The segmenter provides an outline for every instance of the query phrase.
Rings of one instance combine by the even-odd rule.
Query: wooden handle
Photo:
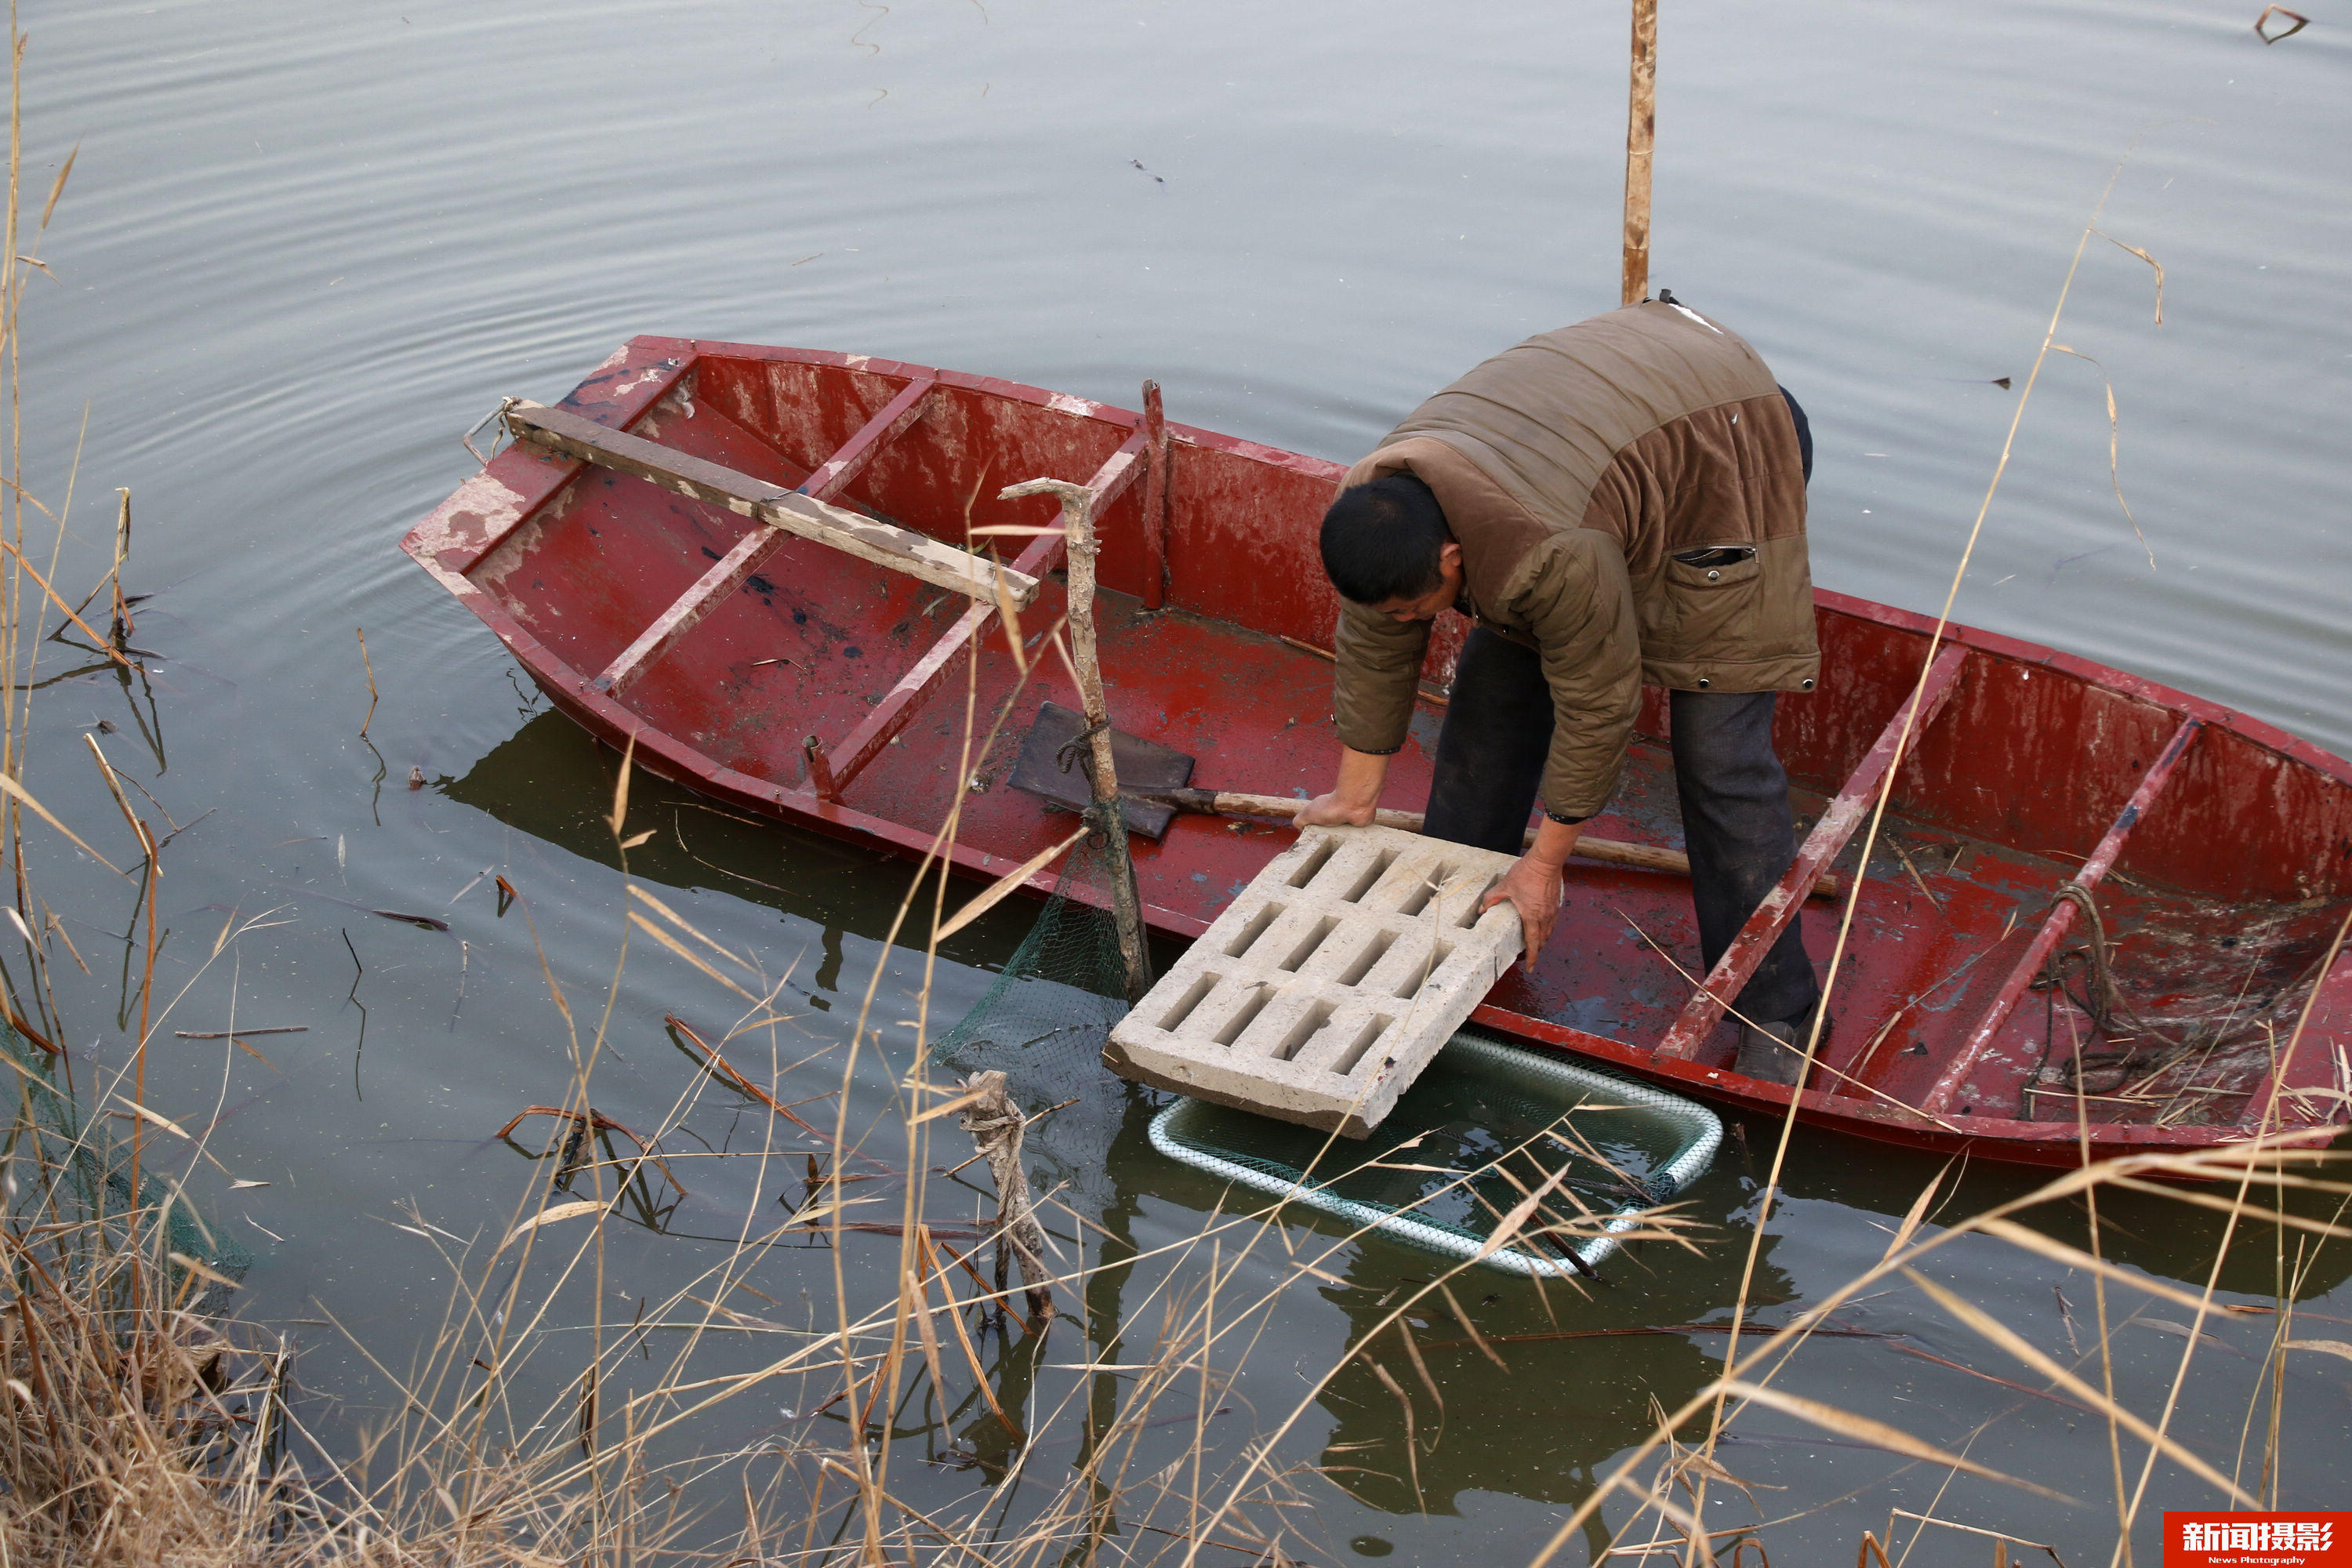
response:
[[[1181,807],[1223,816],[1241,816],[1291,819],[1307,804],[1297,799],[1244,793],[1190,789],[1168,793],[1166,798]],[[1577,857],[1599,862],[1685,876],[1691,875],[1688,857],[1680,851],[1580,835],[1573,851]],[[1423,832],[1424,818],[1422,814],[1385,809],[1375,811],[1375,825],[1413,833]],[[1824,873],[1814,886],[1814,897],[1834,897],[1843,884],[1832,874]],[[1531,847],[1536,835],[1530,829],[1523,842]]]

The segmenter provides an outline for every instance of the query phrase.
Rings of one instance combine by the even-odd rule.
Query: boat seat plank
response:
[[[2036,975],[2074,924],[2079,911],[2074,900],[2055,899],[2035,936],[1949,1061],[1946,1063],[1917,1104],[1929,1114],[1944,1114],[1984,1058]],[[2096,888],[2118,858],[2131,834],[2168,783],[2204,725],[2194,717],[2182,721],[2071,883],[2087,891]]]
[[[1791,920],[1797,916],[1821,876],[1859,827],[1908,737],[1913,742],[1940,712],[1954,689],[1969,649],[1955,643],[1940,653],[1912,700],[1901,706],[1821,816],[1787,873],[1749,919],[1658,1046],[1657,1056],[1688,1060],[1694,1058]]]
[[[760,522],[992,604],[999,589],[996,572],[988,562],[962,549],[730,469],[559,409],[524,403],[508,409],[505,420],[516,439],[544,452],[614,469],[696,500],[721,506]],[[1038,593],[1036,579],[1007,571],[1002,581],[1016,605],[1024,608]]]

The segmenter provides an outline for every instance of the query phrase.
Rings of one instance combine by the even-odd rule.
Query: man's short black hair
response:
[[[1412,474],[1400,471],[1341,491],[1326,512],[1320,529],[1320,554],[1330,582],[1344,599],[1372,605],[1427,595],[1442,583],[1441,550],[1451,538],[1442,509],[1429,485]]]

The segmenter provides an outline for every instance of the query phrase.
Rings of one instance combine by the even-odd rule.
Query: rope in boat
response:
[[[2151,1080],[2194,1055],[2200,1070],[2222,1050],[2267,1037],[2258,1017],[2233,1031],[2223,1023],[2209,1039],[2175,1037],[2154,1026],[2127,1001],[2116,979],[2111,945],[2104,917],[2092,889],[2070,879],[2055,890],[2049,909],[2072,902],[2087,928],[2086,944],[2054,954],[2034,988],[2047,992],[2050,1005],[2042,1061],[2029,1077],[2022,1114],[2032,1086],[2065,1083],[2069,1070],[2050,1066],[2049,1058],[2056,1047],[2054,1005],[2061,994],[2084,1014],[2097,1034],[2130,1041],[2101,1051],[2075,1047],[2072,1064],[2073,1087],[2083,1093],[2116,1097]],[[2070,966],[2084,972],[2085,988],[2079,992],[2066,982]],[[2088,1074],[2113,1071],[2113,1081],[2094,1085]]]

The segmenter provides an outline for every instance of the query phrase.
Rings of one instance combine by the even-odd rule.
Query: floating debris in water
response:
[[[176,1037],[195,1040],[207,1040],[304,1032],[308,1032],[310,1026],[281,1026],[228,1030],[195,1032],[186,1031],[175,1031]]]
[[[2271,45],[2293,36],[2309,25],[2309,19],[2306,16],[2276,5],[2268,5],[2253,24],[2253,29],[2265,45]],[[2274,17],[2291,19],[2292,25],[2275,33],[2267,30],[2267,24]]]

